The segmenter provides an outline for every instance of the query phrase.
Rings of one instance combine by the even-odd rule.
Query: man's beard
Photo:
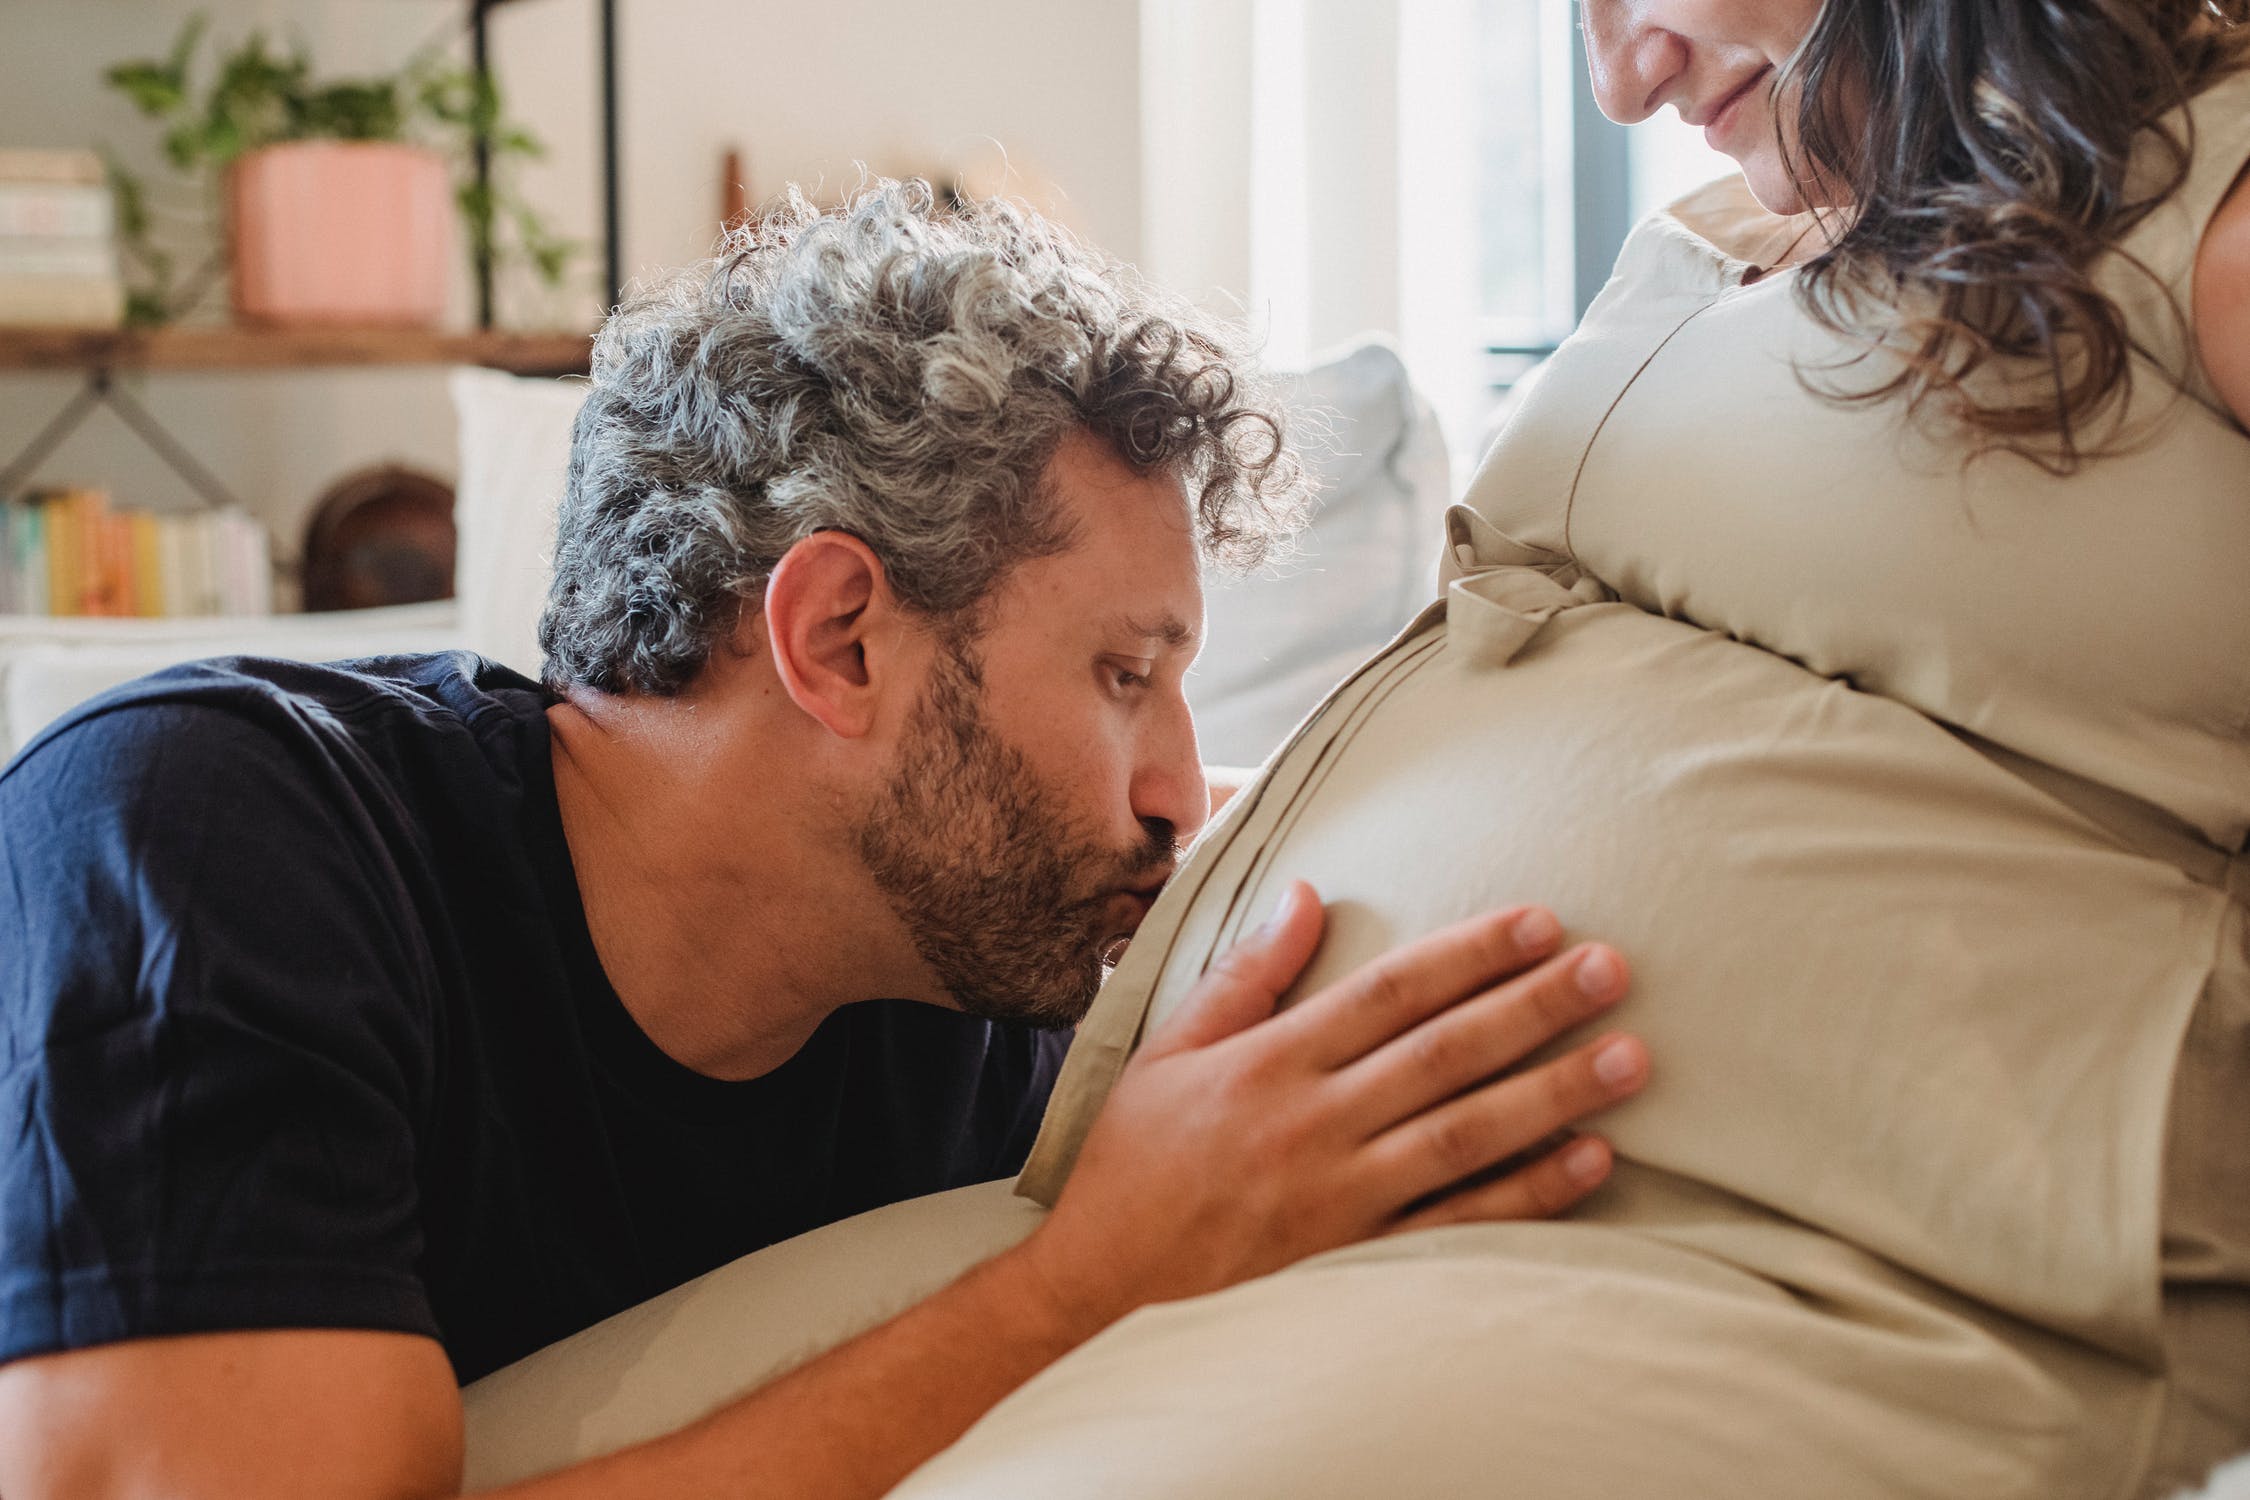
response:
[[[1143,839],[1124,849],[1107,846],[1075,825],[1018,751],[1007,745],[981,718],[979,665],[963,646],[949,646],[933,671],[930,689],[909,719],[894,777],[861,819],[856,842],[865,865],[905,926],[918,952],[963,1011],[1055,1029],[1082,1020],[1103,978],[1105,951],[1119,933],[1114,899],[1120,890],[1144,885],[1168,870],[1176,854],[1170,825],[1150,820]]]

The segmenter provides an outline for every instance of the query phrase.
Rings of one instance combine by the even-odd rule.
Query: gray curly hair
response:
[[[793,190],[782,206],[728,236],[717,259],[635,292],[604,325],[594,344],[591,390],[574,429],[550,598],[539,629],[549,686],[669,695],[688,685],[795,542],[820,530],[845,530],[869,544],[905,606],[959,628],[1014,564],[1064,549],[1072,540],[1041,478],[1068,433],[1090,430],[1139,472],[1178,473],[1189,489],[1204,555],[1225,568],[1253,567],[1302,520],[1309,483],[1285,441],[1280,412],[1228,330],[1037,216],[1000,200],[940,207],[926,183],[878,181],[836,211],[818,212]]]

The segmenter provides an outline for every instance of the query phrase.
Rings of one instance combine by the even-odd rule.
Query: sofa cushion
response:
[[[519,377],[492,370],[463,367],[450,377],[460,441],[456,509],[458,544],[456,575],[464,645],[535,678],[543,664],[536,633],[551,575],[555,523],[565,480],[572,428],[588,388],[584,381]]]
[[[1415,391],[1399,354],[1385,342],[1369,340],[1343,350],[1288,381],[1284,391],[1297,421],[1292,435],[1320,486],[1311,522],[1286,560],[1246,578],[1207,582],[1207,645],[1186,686],[1205,762],[1242,767],[1262,762],[1330,689],[1437,596],[1436,569],[1449,493],[1449,459],[1434,413]]]
[[[0,763],[4,761],[50,722],[85,699],[144,674],[193,659],[239,654],[315,661],[452,648],[461,644],[454,601],[439,602],[307,615],[146,620],[21,617],[0,620]]]

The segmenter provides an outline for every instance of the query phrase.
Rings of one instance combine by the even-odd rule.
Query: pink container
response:
[[[242,320],[292,324],[429,325],[444,314],[453,236],[453,203],[447,163],[437,153],[397,143],[309,141],[270,146],[244,156],[231,168],[229,200],[233,255],[233,308]]]

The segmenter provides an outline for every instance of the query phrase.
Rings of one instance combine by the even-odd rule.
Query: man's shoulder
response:
[[[161,890],[177,910],[206,916],[218,896],[209,881],[298,910],[324,892],[365,918],[373,910],[405,912],[413,890],[421,908],[440,907],[460,883],[490,879],[489,869],[456,870],[463,847],[500,850],[513,836],[526,784],[545,774],[544,699],[536,687],[467,653],[322,664],[231,657],[190,663],[136,680],[91,700],[49,727],[0,772],[0,875],[82,891],[87,900],[138,905]],[[60,888],[34,904],[72,899]]]

